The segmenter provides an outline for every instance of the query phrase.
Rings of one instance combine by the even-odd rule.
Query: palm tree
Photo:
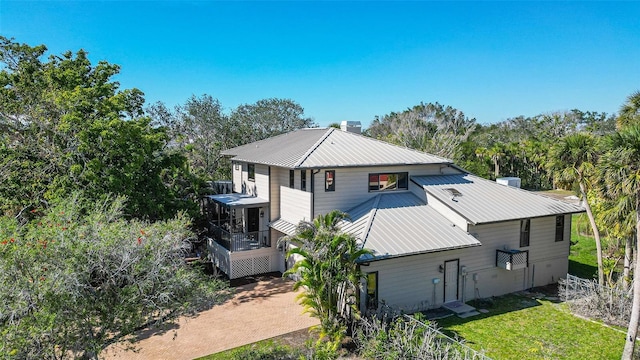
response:
[[[629,96],[626,103],[620,107],[620,113],[616,123],[618,128],[620,129],[624,127],[635,123],[636,124],[640,123],[640,91],[636,91]]]
[[[633,205],[631,213],[635,212],[636,249],[640,249],[640,123],[636,123],[622,129],[606,138],[606,151],[599,164],[602,176],[602,194],[609,200],[631,201]],[[633,355],[640,317],[640,274],[633,274],[633,305],[622,359],[631,359]],[[640,269],[640,256],[636,256],[636,263],[634,272]]]
[[[300,222],[296,235],[285,239],[297,243],[301,246],[290,249],[287,254],[288,258],[297,254],[303,257],[282,276],[296,275],[298,279],[294,285],[295,290],[304,287],[304,291],[298,297],[306,312],[320,320],[320,338],[327,336],[334,341],[339,341],[350,322],[359,316],[358,305],[355,300],[363,275],[356,261],[362,256],[371,252],[361,247],[354,236],[340,232],[339,222],[349,217],[346,213],[335,210],[325,215],[320,215],[311,222]]]
[[[597,144],[597,139],[592,135],[588,133],[575,133],[563,137],[556,145],[551,148],[548,165],[549,170],[552,172],[555,182],[562,185],[568,185],[572,187],[578,184],[579,194],[584,204],[593,232],[596,244],[598,272],[598,281],[600,285],[604,285],[604,275],[602,247],[599,231],[587,197],[587,188],[590,184],[589,179],[593,174],[595,169],[594,165],[598,157]]]

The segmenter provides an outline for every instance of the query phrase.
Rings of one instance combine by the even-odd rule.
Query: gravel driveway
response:
[[[318,320],[302,313],[303,309],[295,300],[297,293],[292,291],[293,282],[278,277],[236,287],[236,294],[228,301],[209,310],[199,313],[196,317],[180,319],[175,326],[163,332],[153,331],[144,331],[139,334],[140,341],[135,344],[137,352],[125,351],[120,347],[110,347],[101,354],[102,359],[167,359],[192,359],[309,327],[318,324]]]

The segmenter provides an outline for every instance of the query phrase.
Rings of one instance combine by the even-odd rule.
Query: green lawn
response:
[[[454,316],[437,321],[443,332],[465,339],[467,345],[477,350],[485,349],[485,354],[494,359],[620,359],[624,343],[625,333],[590,321],[575,317],[566,311],[564,305],[517,295],[508,295],[496,299],[486,308],[489,313],[462,320]]]
[[[572,225],[571,238],[572,244],[569,257],[569,273],[582,278],[590,279],[597,278],[597,267],[596,248],[595,241],[592,236],[580,235],[591,229],[586,214],[577,214],[572,216]]]
[[[268,339],[244,346],[198,358],[197,360],[239,360],[258,359],[262,360],[291,359],[296,359],[302,354],[302,350],[294,348],[290,346],[282,344],[276,340]]]

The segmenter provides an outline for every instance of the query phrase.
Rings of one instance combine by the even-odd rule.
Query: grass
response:
[[[301,352],[300,350],[288,345],[284,344],[277,340],[273,339],[268,339],[262,341],[206,356],[196,359],[199,360],[232,360],[259,359],[263,360],[292,359],[297,359]]]
[[[484,303],[489,312],[472,318],[461,319],[454,316],[436,321],[447,335],[455,335],[465,340],[467,345],[477,350],[485,349],[485,355],[495,359],[619,359],[624,345],[625,333],[597,323],[576,317],[568,312],[563,304],[557,304],[550,301],[517,295],[509,295],[496,298],[491,304]]]
[[[589,221],[586,214],[577,214],[572,217],[571,239],[572,243],[569,258],[569,273],[576,276],[587,279],[597,278],[597,269],[596,246],[594,238],[589,235],[585,235],[590,229]]]

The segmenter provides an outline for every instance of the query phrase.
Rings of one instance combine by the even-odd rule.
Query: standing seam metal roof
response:
[[[221,154],[233,156],[232,160],[249,162],[291,168],[315,168],[369,166],[450,163],[452,161],[447,159],[360,135],[343,131],[333,128],[326,129],[303,129],[227,150]]]
[[[424,188],[428,195],[435,198],[462,216],[472,224],[477,224],[546,216],[584,212],[583,208],[579,206],[544,196],[525,190],[504,185],[469,174],[462,174],[423,176],[413,176],[410,180]]]
[[[341,230],[352,234],[362,242],[364,247],[373,251],[373,256],[361,258],[360,261],[369,261],[402,256],[477,246],[482,245],[477,239],[452,223],[430,206],[424,203],[420,198],[409,192],[400,193],[382,193],[348,211],[351,217],[351,221],[342,221]]]

